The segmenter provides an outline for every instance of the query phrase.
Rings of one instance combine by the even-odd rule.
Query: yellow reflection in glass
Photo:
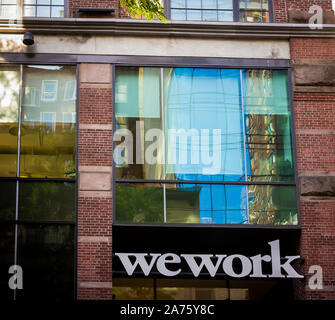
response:
[[[67,66],[28,66],[24,68],[23,77],[23,93],[21,137],[20,177],[34,177],[75,178],[75,161],[76,157],[75,146],[76,122],[76,71],[75,67]]]

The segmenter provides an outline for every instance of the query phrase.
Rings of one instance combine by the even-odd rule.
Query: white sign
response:
[[[157,253],[115,253],[122,263],[128,275],[131,276],[137,267],[141,269],[144,275],[148,277],[155,264],[158,272],[164,276],[171,277],[176,276],[182,272],[181,263],[183,258],[195,277],[198,277],[202,270],[206,269],[210,276],[214,277],[220,269],[227,275],[234,278],[250,277],[251,278],[305,278],[295,271],[291,264],[295,260],[300,258],[300,256],[285,256],[286,261],[281,264],[280,248],[280,244],[279,240],[268,242],[271,249],[271,255],[263,255],[259,254],[249,258],[243,255],[237,254],[230,255],[220,254],[181,254],[167,253],[163,254]],[[272,263],[272,273],[267,275],[262,273],[262,262]],[[237,273],[234,269],[233,262],[239,260],[242,267]],[[131,262],[130,257],[135,257],[134,262]],[[171,263],[176,267],[171,270]],[[285,271],[284,275],[281,271]]]

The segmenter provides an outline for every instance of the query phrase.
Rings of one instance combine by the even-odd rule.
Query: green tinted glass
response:
[[[5,220],[13,220],[15,219],[16,199],[16,182],[7,182],[1,181],[0,184],[0,221]]]
[[[20,173],[20,177],[48,177],[71,178],[75,177],[75,157],[76,107],[76,71],[75,67],[67,66],[26,66],[23,72],[23,96],[22,115],[21,138]]]
[[[19,219],[22,220],[55,221],[74,221],[75,191],[75,183],[65,182],[45,182],[20,182],[19,203]]]
[[[116,187],[116,220],[119,222],[164,222],[163,193],[163,187],[158,184],[143,185],[139,184],[135,184],[131,185],[127,184],[118,184]]]
[[[17,170],[17,163],[18,119],[19,91],[19,82],[20,76],[18,67],[11,67],[0,67],[0,176],[5,177],[15,177]]]

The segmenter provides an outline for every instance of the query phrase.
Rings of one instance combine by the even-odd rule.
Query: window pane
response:
[[[1,5],[0,8],[0,16],[8,19],[12,18],[16,18],[17,16],[17,6],[15,5]]]
[[[186,0],[171,0],[170,7],[173,8],[185,8],[186,6]]]
[[[18,115],[19,93],[19,70],[15,67],[0,67],[0,176],[5,177],[12,177],[16,176],[17,166],[17,146],[18,124]]]
[[[52,226],[44,225],[18,225],[18,253],[17,257],[18,263],[24,270],[24,290],[17,290],[17,299],[27,300],[32,299],[36,302],[36,299],[51,300],[69,300],[74,299],[74,227],[66,225],[56,225]]]
[[[203,10],[203,14],[202,19],[205,21],[217,21],[217,11],[213,10],[215,11]]]
[[[65,182],[20,182],[19,203],[19,220],[56,221],[74,221],[75,190],[75,183]]]
[[[64,5],[64,0],[52,0],[52,5]]]
[[[237,224],[248,223],[246,195],[246,186],[212,185],[181,184],[175,185],[166,184],[166,214],[168,223],[194,223],[217,224]]]
[[[52,7],[51,12],[51,17],[64,17],[64,7],[58,6],[54,6],[56,7]]]
[[[164,82],[166,84],[164,96],[166,100],[166,112],[165,116],[166,124],[166,178],[172,180],[236,181],[245,180],[243,149],[243,127],[240,100],[240,70],[231,69],[174,68],[170,71],[166,70]],[[208,160],[210,154],[213,161]]]
[[[218,20],[221,21],[233,21],[233,11],[218,11]]]
[[[187,7],[190,8],[201,8],[201,0],[187,0]]]
[[[0,224],[0,289],[0,298],[3,300],[13,300],[14,294],[13,290],[10,289],[8,285],[9,277],[10,276],[8,272],[10,266],[14,265],[14,225]]]
[[[244,72],[244,81],[243,85],[244,89],[245,117],[246,127],[248,174],[248,179],[252,181],[294,181],[294,170],[291,139],[289,102],[288,95],[287,72],[278,70],[248,70]]]
[[[36,15],[35,11],[36,13],[35,9],[36,11],[36,7],[32,6],[24,6],[24,16],[29,17],[33,17]]]
[[[217,9],[217,0],[202,0],[202,8],[205,9]]]
[[[25,5],[30,4],[35,5],[36,4],[36,0],[24,0],[24,3]]]
[[[160,68],[118,68],[116,78],[116,133],[120,140],[116,145],[117,146],[114,152],[114,160],[116,163],[116,174],[117,178],[157,179],[162,179],[163,147],[162,124],[160,98]],[[157,148],[151,146],[156,140]],[[151,150],[153,152],[146,153]]]
[[[254,185],[248,187],[249,215],[250,224],[252,224],[296,225],[297,221],[296,190],[295,186],[266,186]]]
[[[7,220],[14,220],[15,218],[16,204],[16,182],[2,182],[1,180],[0,185],[0,221]]]
[[[67,82],[76,80],[76,71],[75,67],[65,66],[29,66],[24,67],[23,78],[23,86],[36,88],[37,99],[39,102],[39,107],[23,105],[22,110],[21,149],[20,177],[60,177],[73,178],[75,175],[75,124],[70,126],[63,122],[63,112],[76,113],[76,100],[68,100],[64,101],[64,96]]]
[[[171,9],[171,20],[186,20],[186,10]]]
[[[163,187],[158,184],[116,184],[116,220],[119,222],[164,222],[163,196]]]
[[[51,4],[51,0],[37,0],[37,4],[42,5],[50,5]]]
[[[218,9],[233,9],[233,0],[218,0]]]
[[[187,10],[187,20],[195,20],[193,21],[199,20],[197,21],[201,20],[201,10]]]
[[[39,17],[50,17],[50,7],[48,6],[37,6],[37,11],[36,16]]]

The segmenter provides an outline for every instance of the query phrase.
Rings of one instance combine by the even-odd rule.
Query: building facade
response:
[[[335,19],[331,0],[165,0],[164,5],[169,22],[130,19],[116,0],[89,1],[79,0],[2,0],[0,4],[0,190],[0,295],[8,300],[41,299],[185,299],[196,300],[335,299],[335,34]],[[27,32],[33,33],[34,45],[25,45],[22,41]]]

